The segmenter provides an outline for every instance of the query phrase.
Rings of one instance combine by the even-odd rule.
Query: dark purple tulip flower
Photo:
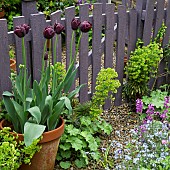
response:
[[[60,23],[55,23],[54,26],[54,30],[56,34],[61,34],[64,30],[65,29],[63,25]]]
[[[88,31],[92,28],[92,24],[91,23],[87,21],[83,21],[80,25],[80,30],[85,33],[90,32]]]
[[[48,60],[48,52],[46,52],[44,56],[44,60]]]
[[[28,33],[30,28],[29,25],[25,24],[21,25],[25,28],[26,32],[27,35]]]
[[[21,24],[23,25],[16,26],[14,30],[14,33],[20,38],[24,37],[29,31],[29,27],[30,28],[27,24]]]
[[[79,26],[81,23],[78,19],[74,18],[71,23],[71,26],[73,30],[77,30]]]
[[[55,33],[53,27],[51,26],[47,26],[44,30],[43,35],[44,33],[44,37],[47,39],[50,39],[54,37]]]

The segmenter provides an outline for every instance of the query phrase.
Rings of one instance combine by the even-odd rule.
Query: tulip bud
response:
[[[64,28],[65,29],[63,25],[59,23],[55,23],[54,26],[54,30],[56,34],[61,34],[63,30],[64,32]]]
[[[83,21],[80,25],[80,30],[85,33],[86,33],[92,28],[92,24],[91,23],[87,21]]]
[[[73,30],[77,30],[80,24],[81,23],[78,19],[74,18],[71,23],[71,26]]]
[[[50,39],[54,37],[55,33],[53,27],[51,26],[47,26],[44,30],[43,35],[44,33],[44,37],[47,39]]]
[[[48,60],[48,52],[46,52],[44,56],[44,60]]]
[[[26,30],[26,34],[28,34],[30,28],[29,25],[25,24],[22,24],[22,25],[25,29]]]
[[[16,27],[15,28],[14,33],[20,38],[24,37],[26,34],[26,32],[24,28],[19,26],[18,26]]]

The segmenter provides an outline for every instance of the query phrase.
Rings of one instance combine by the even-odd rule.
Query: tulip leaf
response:
[[[60,98],[60,100],[64,100],[64,103],[69,112],[70,115],[72,112],[72,108],[71,103],[69,98],[65,96],[64,96]]]
[[[33,86],[33,90],[35,94],[36,98],[36,103],[38,106],[41,101],[42,99],[42,93],[39,86],[37,81],[35,80],[34,79]]]
[[[27,110],[36,120],[38,124],[40,123],[41,119],[41,114],[40,110],[37,106],[33,106],[35,107],[30,108]]]
[[[78,94],[81,88],[87,84],[81,84],[80,86],[76,87],[76,89],[70,92],[67,97],[71,100],[76,94]]]
[[[15,86],[18,93],[22,100],[24,100],[24,99],[23,96],[24,98],[23,92],[22,85],[21,87],[22,80],[21,82],[19,77],[16,77],[16,79]]]
[[[4,96],[11,97],[15,96],[13,94],[7,91],[6,91],[5,92],[4,91],[2,95]]]
[[[53,104],[52,96],[50,95],[48,96],[47,96],[45,100],[45,104],[41,114],[42,118],[41,119],[41,123],[44,124],[49,116],[52,114],[52,110]]]
[[[17,114],[14,106],[12,100],[8,97],[4,95],[3,94],[3,99],[5,107],[8,113],[7,114],[9,115],[10,119],[11,120],[14,127],[14,130],[17,132],[19,132],[18,126],[19,124]]]
[[[65,100],[60,100],[54,107],[53,112],[54,112],[47,120],[48,131],[49,130],[54,130],[55,129],[57,125],[59,120],[59,116],[60,116],[64,106],[65,102]]]
[[[34,140],[38,138],[42,135],[45,130],[46,126],[33,123],[27,122],[26,122],[24,126],[24,141],[26,146],[30,146]]]
[[[23,133],[23,128],[26,121],[26,117],[25,116],[23,107],[16,102],[17,101],[12,100],[14,107],[16,111],[16,113],[18,116],[18,118],[20,122],[21,126],[20,125],[22,133]]]
[[[70,76],[69,75],[68,79],[65,80],[64,85],[64,92],[67,93],[71,87],[73,83],[74,79],[75,81],[76,72],[77,74],[77,70],[78,69],[74,70]]]

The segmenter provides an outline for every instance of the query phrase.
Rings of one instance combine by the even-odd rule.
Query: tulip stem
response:
[[[72,61],[72,55],[73,47],[73,43],[74,39],[75,31],[72,32],[72,37],[70,47],[70,64]]]
[[[22,53],[24,68],[24,90],[23,88],[24,94],[24,113],[26,110],[26,81],[27,77],[25,76],[27,76],[26,71],[26,53],[25,46],[24,37],[22,37]]]
[[[57,61],[57,53],[56,55],[57,49],[58,39],[58,35],[56,33],[56,37],[54,47],[54,58],[53,62],[54,66]]]
[[[50,38],[49,43],[49,64],[48,62],[50,68],[51,57],[50,59],[51,53],[51,42],[52,40]]]
[[[44,58],[47,46],[47,38],[45,41],[43,53],[42,58],[42,68],[41,72],[42,71],[41,75],[43,78],[44,72],[45,63]]]
[[[76,47],[76,52],[74,58],[74,62],[76,60],[76,56],[77,56],[80,44],[82,36],[82,31],[79,37],[78,42],[78,43]]]

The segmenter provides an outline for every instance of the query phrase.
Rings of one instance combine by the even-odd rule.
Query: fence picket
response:
[[[41,71],[40,73],[42,66],[42,60],[43,50],[45,39],[43,35],[44,28],[47,26],[45,19],[45,18],[44,14],[40,13],[41,14],[32,14],[30,18],[31,31],[32,35],[32,61],[33,79],[39,81],[41,76]]]
[[[92,49],[93,53],[92,54],[92,94],[93,94],[95,90],[96,80],[97,75],[101,68],[101,63],[102,47],[101,42],[102,26],[102,4],[96,3],[98,4],[94,4],[93,17],[93,32]]]
[[[153,26],[154,10],[154,4],[155,0],[148,0],[147,3],[145,16],[145,20],[143,34],[143,39],[144,45],[148,45],[150,43],[152,30]]]
[[[165,35],[163,42],[163,47],[164,45],[165,47],[166,43],[167,45],[170,39],[170,18],[169,20],[170,16],[170,0],[168,0],[167,10],[166,13],[165,24],[167,27]],[[168,74],[167,79],[167,83],[170,83],[170,74]],[[168,70],[170,70],[170,60],[168,57]]]
[[[89,45],[89,41],[88,43],[89,38],[88,33],[83,33],[82,36],[80,44],[79,57],[79,71],[80,75],[79,80],[79,84],[85,84],[85,85],[81,90],[79,94],[79,96],[80,102],[84,102],[88,101],[88,57]],[[80,21],[82,22],[86,20],[89,21],[89,5],[87,4],[83,5],[80,5]]]
[[[10,90],[11,90],[11,84],[9,76],[10,78],[10,60],[9,55],[8,38],[7,23],[6,19],[0,19],[0,36],[1,40],[0,47],[0,76],[1,74],[0,81],[0,98],[1,98],[3,91]]]
[[[129,57],[131,52],[135,50],[137,38],[137,11],[135,9],[131,9],[129,15],[129,22],[130,20],[129,25],[129,36],[128,40],[129,38],[128,45],[128,51],[127,55],[128,53],[128,59]]]
[[[123,85],[123,80],[124,64],[125,47],[126,25],[126,22],[127,18],[126,11],[126,7],[122,5],[121,4],[118,8],[118,20],[117,37],[117,47],[116,64],[116,70],[118,74],[118,78],[121,84],[122,85]],[[121,87],[120,86],[116,95],[115,104],[117,106],[121,104],[122,100],[122,86]]]
[[[115,5],[113,4],[106,4],[106,12],[105,29],[105,36],[104,57],[104,67],[106,68],[111,67],[109,68],[113,68],[113,49],[114,35],[115,17],[114,13],[115,7]],[[106,100],[105,103],[105,104],[104,108],[106,109],[110,108],[111,104],[110,100]]]
[[[71,27],[71,22],[72,20],[75,16],[75,7],[68,7],[67,9],[66,7],[65,14],[65,21],[66,25],[65,23],[66,39],[66,68],[68,68],[70,61],[70,46],[72,39],[72,33],[73,31]],[[76,55],[75,54],[75,37],[74,37],[72,45],[72,56]]]
[[[165,0],[159,0],[158,2],[157,0],[156,11],[156,16],[154,22],[155,20],[154,25],[154,30],[153,28],[154,32],[154,36],[153,37],[155,38],[159,30],[159,29],[161,26],[163,22],[164,14],[164,8]]]
[[[56,51],[57,61],[54,61],[54,58],[53,59],[53,64],[56,62],[61,62],[62,60],[62,39],[61,34],[57,35],[56,34],[55,36],[52,40],[52,53],[53,57],[54,57],[54,48],[57,48],[56,49]],[[56,22],[59,23],[61,22],[61,11],[57,11],[51,14],[51,25],[55,26],[54,25]],[[56,47],[54,46],[55,44],[55,42],[56,36],[58,36],[57,46]]]

